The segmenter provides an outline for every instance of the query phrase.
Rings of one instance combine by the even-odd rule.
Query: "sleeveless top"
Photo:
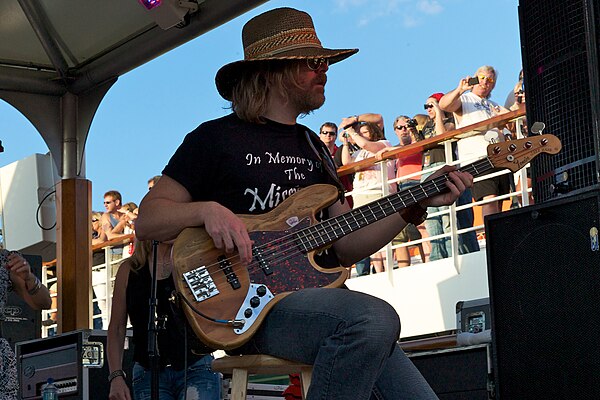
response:
[[[108,214],[110,223],[113,228],[119,223],[119,219],[118,219],[114,216],[112,214]]]
[[[191,329],[181,309],[169,299],[175,290],[171,275],[167,279],[157,280],[157,315],[159,320],[158,345],[161,367],[171,366],[176,370],[184,369],[185,343],[184,329],[187,329],[187,364],[190,365],[197,361],[212,350],[200,342]],[[149,302],[151,287],[151,279],[150,268],[147,264],[137,271],[130,270],[126,292],[127,311],[133,328],[134,353],[133,360],[147,369],[151,367],[148,355],[148,334]]]

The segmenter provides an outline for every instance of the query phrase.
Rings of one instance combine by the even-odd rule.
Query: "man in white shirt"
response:
[[[472,77],[468,76],[460,80],[456,89],[445,94],[439,101],[440,108],[445,111],[453,112],[457,128],[470,125],[510,111],[489,99],[496,83],[497,73],[492,66],[481,66]],[[487,155],[487,146],[491,143],[504,140],[504,136],[496,129],[483,133],[458,140],[458,155],[461,160],[469,162]],[[506,174],[474,183],[472,190],[473,197],[478,201],[509,193],[510,189],[510,175]],[[495,201],[482,205],[483,216],[502,211],[502,201]],[[473,85],[472,78],[477,78],[479,83]]]

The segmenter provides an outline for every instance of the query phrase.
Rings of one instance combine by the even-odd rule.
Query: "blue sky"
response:
[[[521,65],[517,0],[497,0],[490,2],[467,0],[342,0],[298,1],[272,0],[248,13],[120,77],[102,102],[93,121],[86,146],[86,177],[92,181],[92,208],[103,211],[102,194],[113,188],[122,192],[124,200],[139,203],[146,192],[146,180],[160,172],[186,134],[202,122],[228,113],[228,103],[219,96],[214,85],[214,75],[223,64],[243,58],[240,31],[244,22],[256,14],[275,7],[290,6],[309,12],[313,18],[320,40],[328,48],[360,48],[359,54],[331,67],[328,74],[325,106],[299,121],[315,130],[325,121],[339,122],[342,117],[368,112],[380,113],[384,116],[387,138],[394,144],[398,142],[390,126],[397,115],[422,113],[424,100],[432,93],[454,89],[460,78],[473,73],[480,65],[492,65],[500,72],[492,99],[502,104],[516,82]],[[0,100],[0,136],[6,151],[0,154],[0,167],[35,153],[45,153],[49,150],[38,133],[26,119],[8,104]]]

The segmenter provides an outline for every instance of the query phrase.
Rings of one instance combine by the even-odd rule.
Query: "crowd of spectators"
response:
[[[123,203],[121,193],[116,190],[110,190],[103,194],[105,212],[92,211],[91,215],[92,227],[92,245],[100,244],[109,240],[127,236],[135,233],[135,221],[138,215],[138,205],[134,202]],[[155,183],[162,177],[158,175],[148,179],[148,190],[151,190]]]
[[[380,161],[391,151],[416,142],[434,137],[455,129],[482,121],[519,108],[525,101],[522,72],[513,91],[509,94],[504,107],[490,100],[498,75],[492,66],[482,66],[472,75],[461,79],[455,89],[445,93],[437,92],[427,97],[423,107],[427,114],[399,115],[393,122],[392,127],[399,143],[393,146],[386,137],[383,117],[376,113],[363,113],[340,119],[340,123],[324,122],[319,129],[319,136],[328,149],[338,167],[372,157]],[[512,139],[515,135],[514,125],[506,128],[496,128],[454,142],[451,151],[447,151],[443,143],[425,151],[398,157],[392,162],[386,161],[342,178],[346,191],[353,191],[354,208],[373,202],[383,195],[380,169],[386,166],[389,180],[396,177],[397,184],[388,187],[389,193],[406,190],[422,182],[438,168],[449,162],[460,159],[463,166],[487,155],[486,150],[488,144]],[[467,190],[457,203],[458,207],[475,201],[488,200],[482,206],[482,217],[502,211],[502,201],[493,201],[495,197],[505,194],[515,187],[510,173],[477,181],[472,190]],[[419,227],[409,224],[394,241],[394,244],[416,240],[429,236],[442,236],[450,232],[450,218],[447,207],[432,207],[427,210],[431,216]],[[452,256],[451,239],[447,236],[434,239],[424,247],[430,262]],[[356,264],[357,276],[384,271],[385,259],[384,254],[380,252]],[[459,255],[480,250],[475,230],[459,235]],[[474,224],[474,213],[472,207],[457,212],[458,229],[472,228]],[[410,266],[410,255],[407,247],[398,247],[395,252],[396,266]]]

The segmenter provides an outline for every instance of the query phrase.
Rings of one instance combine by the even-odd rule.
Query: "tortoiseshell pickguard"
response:
[[[341,273],[336,271],[329,273],[323,272],[315,268],[311,263],[306,253],[302,252],[299,244],[293,245],[286,250],[276,249],[279,239],[310,225],[306,219],[292,229],[283,231],[256,231],[250,233],[250,237],[254,242],[254,247],[265,245],[265,253],[272,251],[273,259],[268,265],[272,273],[267,276],[261,268],[256,267],[248,270],[251,283],[265,284],[271,291],[275,295],[285,292],[296,291],[305,288],[311,288],[324,287],[330,285],[338,279]]]

